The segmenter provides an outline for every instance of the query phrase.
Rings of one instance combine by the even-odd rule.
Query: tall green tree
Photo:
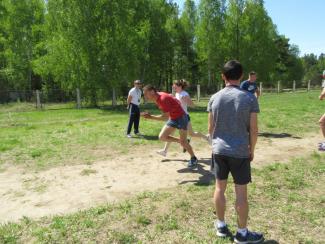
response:
[[[7,78],[9,81],[11,88],[20,89],[25,89],[29,90],[39,88],[41,84],[33,72],[32,65],[33,60],[37,58],[39,54],[36,47],[38,43],[42,41],[42,27],[44,24],[44,16],[45,10],[44,1],[40,0],[16,0],[12,1],[5,1],[5,5],[8,13],[5,26],[7,34],[7,39],[5,42],[5,55],[7,63],[7,68],[8,74]]]
[[[201,0],[199,6],[197,34],[197,41],[196,46],[200,64],[200,69],[203,74],[204,80],[208,88],[217,80],[218,80],[220,69],[225,60],[225,54],[227,46],[225,42],[225,1],[221,0]]]

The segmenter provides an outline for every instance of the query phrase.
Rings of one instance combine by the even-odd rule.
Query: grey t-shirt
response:
[[[236,158],[249,158],[249,152],[248,148],[249,144],[250,113],[259,113],[259,106],[256,97],[252,93],[242,90],[236,86],[228,86],[223,89],[212,96],[208,104],[207,111],[212,113],[214,121],[214,129],[212,137],[212,150],[214,154],[224,155]]]

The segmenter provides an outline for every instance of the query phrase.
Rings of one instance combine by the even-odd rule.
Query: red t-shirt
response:
[[[170,94],[163,92],[158,92],[159,96],[156,101],[157,106],[158,104],[159,109],[166,113],[168,112],[170,117],[170,119],[174,120],[179,118],[185,114],[184,110],[183,110],[179,101],[174,97]]]

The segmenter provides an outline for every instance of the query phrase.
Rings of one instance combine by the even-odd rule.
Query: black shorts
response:
[[[237,158],[221,155],[216,154],[212,154],[211,170],[214,174],[217,180],[224,180],[228,179],[229,172],[231,173],[234,180],[234,183],[240,185],[245,185],[251,182],[251,174],[250,159],[248,158]]]

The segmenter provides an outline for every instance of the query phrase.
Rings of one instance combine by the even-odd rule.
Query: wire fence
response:
[[[71,91],[66,91],[58,89],[37,90],[29,91],[12,90],[10,91],[0,91],[0,107],[10,106],[10,105],[16,104],[19,111],[34,109],[50,109],[71,108],[102,107],[126,105],[127,94],[126,92],[116,91],[115,89],[109,90],[101,89],[81,91],[78,88]],[[291,86],[284,86],[279,80],[276,85],[264,87],[262,82],[258,83],[262,95],[265,93],[301,92],[308,92],[312,90],[319,90],[322,84],[315,84],[310,81],[297,83],[293,81]],[[189,87],[188,91],[193,99],[200,101],[200,99],[208,98],[213,94],[224,87],[224,82],[219,82],[209,87],[200,85]],[[28,104],[28,106],[22,106],[18,106],[20,104]],[[300,84],[299,88],[296,84]]]

